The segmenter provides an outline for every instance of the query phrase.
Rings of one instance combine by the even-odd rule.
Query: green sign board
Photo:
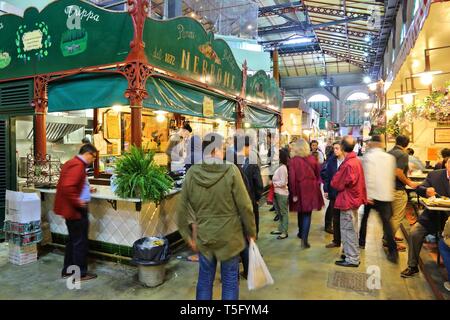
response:
[[[144,41],[146,45],[145,50],[150,63],[155,66],[206,84],[210,86],[236,96],[239,96],[242,86],[242,71],[236,62],[231,50],[227,43],[221,39],[214,39],[214,34],[206,32],[200,23],[191,18],[185,17],[162,21],[151,19],[147,19],[144,31]]]
[[[257,103],[263,105],[267,105],[278,110],[281,110],[282,98],[280,90],[274,79],[269,77],[265,72],[261,70],[256,73],[252,76],[248,77],[246,85],[246,99]]]
[[[8,79],[80,68],[122,62],[128,54],[130,41],[133,37],[133,25],[129,14],[107,11],[83,1],[75,0],[62,0],[54,2],[47,6],[40,12],[34,7],[28,8],[22,17],[10,14],[0,16],[0,79]]]

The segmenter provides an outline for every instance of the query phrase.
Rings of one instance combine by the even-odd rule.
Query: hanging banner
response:
[[[32,6],[26,10],[23,18],[12,14],[0,15],[0,79],[6,79],[29,76],[86,67],[122,62],[128,55],[130,42],[133,37],[133,27],[130,15],[126,13],[108,11],[84,1],[76,0],[59,0],[51,3],[40,12]]]
[[[213,117],[214,115],[214,104],[212,99],[206,96],[205,95],[203,102],[203,115],[206,117]]]
[[[269,77],[262,69],[252,76],[248,77],[246,85],[246,99],[257,103],[263,105],[267,105],[273,109],[280,111],[282,103],[282,98],[280,90],[274,79]]]

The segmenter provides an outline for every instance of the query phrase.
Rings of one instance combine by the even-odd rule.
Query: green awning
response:
[[[120,105],[128,105],[129,103],[124,94],[128,85],[127,81],[123,76],[114,74],[81,74],[56,81],[49,84],[48,91],[48,112],[56,112],[80,110],[107,107],[117,104]]]
[[[225,99],[215,95],[209,94],[203,91],[194,89],[178,83],[158,78],[149,78],[147,82],[147,89],[149,96],[148,98],[144,100],[144,107],[153,109],[164,110],[170,112],[200,117],[204,117],[203,112],[203,106],[205,98],[209,98],[213,101],[214,111],[214,118],[221,118],[230,121],[235,121],[235,102],[231,100]]]
[[[277,118],[276,114],[272,113],[249,106],[244,107],[244,122],[249,123],[251,128],[277,128]]]

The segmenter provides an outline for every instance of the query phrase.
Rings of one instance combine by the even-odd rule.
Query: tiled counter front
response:
[[[175,219],[175,209],[178,198],[178,192],[173,192],[164,199],[157,209],[154,203],[144,203],[139,212],[136,203],[125,200],[115,200],[116,206],[116,210],[107,199],[101,199],[93,197],[89,205],[89,219],[90,223],[89,232],[89,240],[93,240],[123,246],[131,247],[135,241],[145,236],[151,236],[168,235],[178,230]],[[50,224],[50,228],[51,232],[57,234],[68,235],[67,229],[64,218],[54,213],[52,209],[54,203],[55,195],[53,190],[44,191],[40,192],[45,194],[42,198],[42,214],[46,214],[46,219]]]

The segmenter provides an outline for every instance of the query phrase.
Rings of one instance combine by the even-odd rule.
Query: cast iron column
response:
[[[46,117],[48,102],[47,85],[49,80],[49,76],[37,76],[34,80],[34,98],[32,102],[35,112],[34,119],[35,117],[34,126],[34,155],[36,160],[45,160],[47,152],[46,147]]]
[[[244,110],[246,104],[245,102],[246,92],[247,72],[248,68],[246,59],[244,62],[242,66],[242,85],[240,95],[238,98],[236,109],[236,121],[235,125],[236,129],[242,129],[243,126],[242,123],[245,116]]]

